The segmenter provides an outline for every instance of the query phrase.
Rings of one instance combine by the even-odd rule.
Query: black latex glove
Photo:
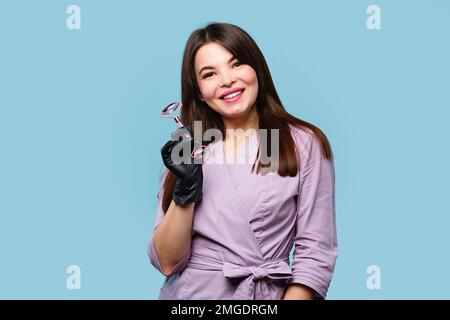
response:
[[[187,126],[179,128],[172,135],[172,137],[180,136],[182,133],[190,135],[190,138],[183,137],[178,140],[170,140],[162,147],[161,152],[162,158],[165,165],[170,171],[174,173],[177,178],[173,193],[173,200],[178,205],[186,205],[191,203],[200,201],[202,196],[203,179],[202,168],[201,164],[194,163],[194,159],[190,156],[195,146],[193,133],[189,124]],[[172,151],[176,146],[176,150],[181,150],[178,156],[184,160],[180,163],[176,163],[175,159],[171,158]],[[188,147],[189,154],[184,155],[183,153],[184,147]]]

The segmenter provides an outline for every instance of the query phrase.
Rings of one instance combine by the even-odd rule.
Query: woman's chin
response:
[[[221,114],[226,118],[231,119],[238,119],[242,117],[246,114],[245,110],[239,110],[237,111],[225,111]]]
[[[234,118],[232,119],[238,118],[247,114],[249,110],[250,109],[245,107],[241,104],[236,104],[238,105],[232,105],[226,106],[221,108],[221,114],[226,117],[229,118]]]

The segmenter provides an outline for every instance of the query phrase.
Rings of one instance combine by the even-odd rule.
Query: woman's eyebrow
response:
[[[201,68],[199,72],[199,76],[201,74],[203,70],[212,69],[214,69],[214,67],[210,66],[205,66]],[[233,56],[229,59],[228,63],[231,63],[235,58],[235,56]]]

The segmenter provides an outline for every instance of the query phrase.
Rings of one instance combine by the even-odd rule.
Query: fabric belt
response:
[[[190,268],[208,271],[223,271],[224,277],[229,278],[244,278],[238,286],[232,299],[241,300],[270,299],[269,289],[267,285],[267,279],[278,280],[289,280],[292,276],[292,271],[289,265],[289,259],[269,260],[258,265],[244,266],[228,262],[216,260],[215,258],[200,256],[192,253],[189,263],[187,267]]]

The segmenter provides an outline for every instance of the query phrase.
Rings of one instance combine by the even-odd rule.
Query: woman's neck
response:
[[[236,119],[224,119],[225,130],[225,134],[223,148],[226,163],[233,163],[237,160],[235,158],[240,151],[243,144],[250,139],[253,135],[257,133],[259,126],[259,117],[255,107],[252,107],[251,111],[247,117],[243,117]]]
[[[258,114],[255,107],[252,107],[250,113],[246,116],[234,119],[227,118],[223,118],[224,126],[225,126],[226,136],[231,137],[238,135],[241,136],[244,134],[244,136],[253,134],[254,130],[258,130],[259,126],[259,119]]]

